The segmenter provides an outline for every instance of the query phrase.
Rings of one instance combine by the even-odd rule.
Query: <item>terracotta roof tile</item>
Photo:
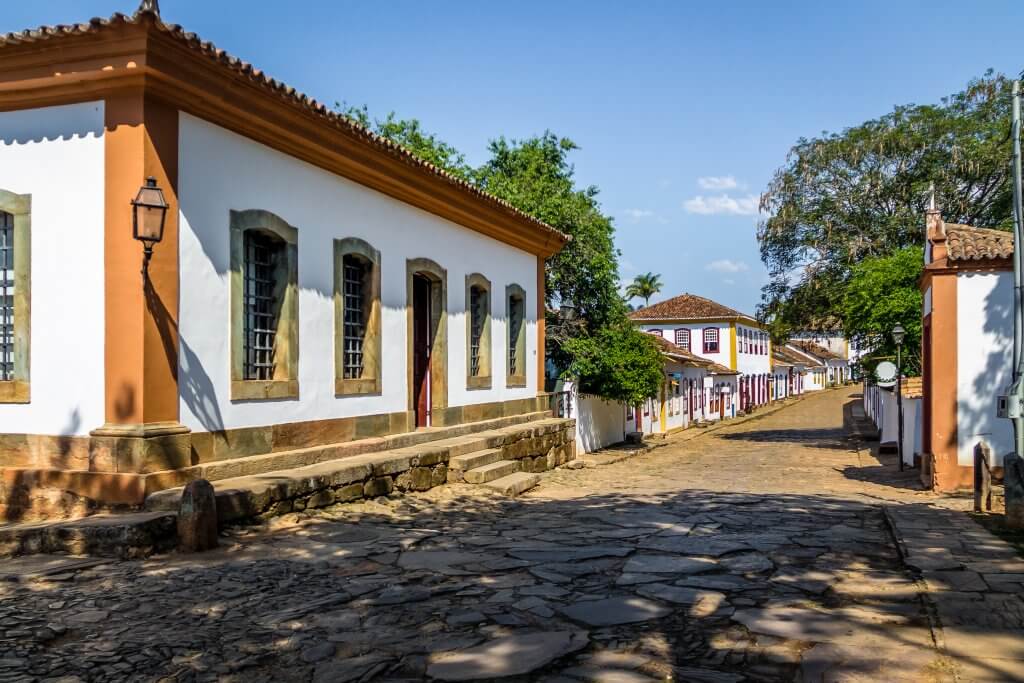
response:
[[[1014,240],[1011,232],[984,228],[980,228],[959,224],[945,223],[948,259],[952,261],[975,261],[999,259],[1006,259],[1012,257]]]
[[[699,366],[706,366],[712,362],[690,352],[664,338],[661,334],[651,334],[662,353],[675,356],[684,361]]]
[[[797,360],[800,364],[811,367],[820,367],[825,364],[817,357],[797,347],[795,348],[791,341],[784,350],[789,356]]]
[[[572,237],[520,210],[510,203],[478,188],[474,185],[416,156],[409,150],[373,132],[296,89],[267,75],[261,70],[187,31],[180,25],[166,23],[150,12],[138,12],[132,16],[116,13],[107,19],[95,18],[86,23],[46,26],[0,35],[0,48],[98,33],[113,27],[129,25],[138,25],[151,20],[156,29],[225,68],[243,76],[262,89],[321,119],[325,124],[338,128],[366,141],[382,152],[433,175],[437,176],[482,200],[546,230],[563,241],[569,241]]]
[[[638,310],[631,313],[630,318],[637,321],[648,320],[724,319],[739,318],[755,320],[750,316],[706,298],[687,293],[683,294]]]
[[[789,343],[805,353],[823,360],[843,360],[840,356],[821,346],[813,342],[802,340],[793,340]]]

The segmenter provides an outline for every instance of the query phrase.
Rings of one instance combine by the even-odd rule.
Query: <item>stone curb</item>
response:
[[[880,505],[882,513],[895,544],[901,563],[906,571],[912,576],[918,592],[918,596],[926,613],[933,642],[938,651],[943,655],[950,656],[946,648],[943,628],[939,619],[937,606],[931,597],[920,570],[913,566],[909,559],[910,554],[908,550],[902,533],[889,511],[889,505]]]

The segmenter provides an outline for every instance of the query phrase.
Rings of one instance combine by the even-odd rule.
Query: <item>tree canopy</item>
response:
[[[402,119],[392,113],[383,119],[372,119],[366,107],[338,106],[340,112],[380,135],[403,146],[421,158],[472,183],[573,238],[560,252],[546,261],[545,275],[547,356],[557,367],[578,379],[582,390],[606,398],[636,403],[657,393],[662,381],[660,353],[651,341],[632,327],[619,291],[618,259],[612,219],[601,212],[596,186],[578,187],[568,155],[578,148],[573,141],[550,132],[523,140],[494,139],[488,145],[489,159],[477,168],[468,164],[462,152],[425,130],[417,119]],[[562,319],[555,310],[564,301],[571,301],[577,316],[571,320]],[[608,358],[598,359],[602,348],[612,355]]]
[[[762,291],[761,317],[774,322],[774,330],[780,337],[793,330],[822,330],[841,322],[844,328],[861,324],[864,318],[836,321],[836,312],[850,310],[843,302],[856,264],[923,243],[924,214],[932,182],[945,220],[1007,230],[1012,226],[1012,189],[1010,181],[1010,80],[989,72],[938,104],[899,106],[886,115],[838,133],[823,133],[821,137],[799,140],[761,198],[761,209],[769,216],[759,224],[758,236],[762,260],[769,269],[770,281]]]
[[[903,351],[904,371],[917,372],[920,368],[920,351],[922,296],[917,284],[923,270],[923,247],[913,246],[901,249],[887,256],[875,257],[854,265],[840,305],[840,310],[848,339],[859,347],[872,349],[873,356],[896,357],[896,347],[890,331],[898,324],[904,327],[906,334]]]

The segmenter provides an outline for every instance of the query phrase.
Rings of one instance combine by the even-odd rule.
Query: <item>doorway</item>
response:
[[[408,370],[409,421],[414,428],[446,425],[447,415],[447,340],[446,271],[432,260],[420,258],[407,260]]]
[[[415,424],[416,428],[430,426],[430,391],[431,387],[430,374],[432,344],[431,325],[431,298],[430,294],[431,284],[430,280],[422,274],[414,274],[413,279],[413,401],[415,416]]]

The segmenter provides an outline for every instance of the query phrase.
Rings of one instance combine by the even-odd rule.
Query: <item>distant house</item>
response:
[[[804,394],[804,377],[810,360],[801,354],[796,354],[784,346],[774,346],[772,350],[773,372],[773,398],[779,399],[787,398]]]
[[[827,363],[816,355],[804,350],[801,346],[792,343],[788,343],[779,350],[789,357],[795,360],[800,368],[799,393],[805,393],[809,391],[818,391],[827,387]]]
[[[769,402],[772,378],[771,343],[768,331],[753,317],[701,296],[686,293],[632,312],[630,318],[644,331],[655,333],[685,350],[737,373],[737,411],[747,411]]]
[[[1013,450],[1013,432],[1010,420],[996,418],[996,398],[1011,384],[1013,329],[1013,234],[1006,232],[944,222],[937,208],[926,213],[925,269],[921,282],[923,297],[922,363],[923,369],[922,482],[940,491],[972,487],[974,449],[981,443],[989,448],[993,467],[1001,467],[1004,455]]]
[[[789,343],[804,353],[813,357],[822,363],[824,370],[824,378],[819,382],[822,388],[844,383],[852,377],[848,355],[848,345],[843,337],[834,337],[821,340],[824,344],[806,339],[794,339]]]

